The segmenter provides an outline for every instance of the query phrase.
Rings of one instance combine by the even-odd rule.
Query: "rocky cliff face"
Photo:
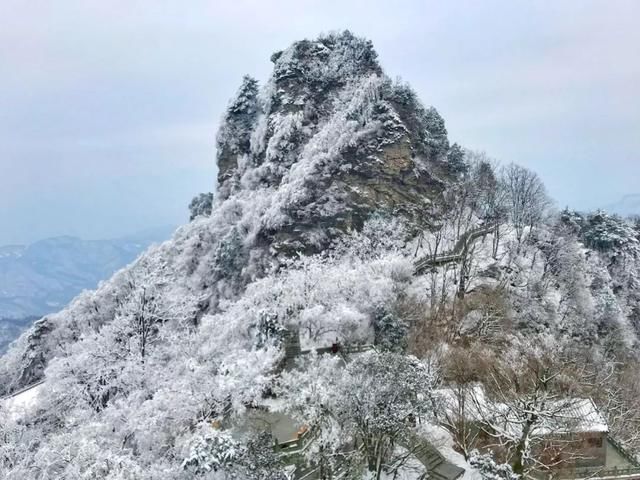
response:
[[[286,50],[273,55],[274,73],[260,91],[255,80],[245,77],[236,97],[229,106],[218,136],[218,196],[223,202],[242,189],[273,189],[277,192],[262,218],[259,235],[261,242],[271,245],[277,252],[314,251],[325,248],[336,235],[359,227],[374,212],[405,216],[417,224],[425,224],[431,200],[441,192],[455,171],[450,164],[450,148],[443,120],[433,108],[425,109],[408,86],[391,81],[382,71],[371,43],[345,32],[339,34],[298,42]]]

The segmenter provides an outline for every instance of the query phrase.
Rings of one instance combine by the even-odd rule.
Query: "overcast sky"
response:
[[[47,236],[67,234],[90,238],[107,238],[158,225],[184,223],[191,196],[215,188],[214,136],[221,113],[246,72],[264,81],[271,71],[270,54],[296,40],[345,27],[372,40],[387,74],[410,82],[427,105],[434,105],[445,118],[451,140],[485,152],[503,162],[515,161],[538,171],[560,206],[569,205],[584,209],[612,203],[625,194],[640,190],[640,1],[436,1],[241,1],[74,1],[0,0],[0,244],[33,241]]]

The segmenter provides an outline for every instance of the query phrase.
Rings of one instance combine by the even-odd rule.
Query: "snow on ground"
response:
[[[436,449],[451,463],[465,469],[465,473],[459,480],[482,480],[481,474],[468,463],[461,454],[455,451],[453,447],[453,440],[449,432],[442,427],[431,424],[420,424],[417,429],[419,435],[429,440]]]
[[[39,396],[44,389],[46,384],[42,383],[23,391],[11,397],[2,400],[2,408],[9,412],[13,420],[17,421],[32,410],[38,404]]]

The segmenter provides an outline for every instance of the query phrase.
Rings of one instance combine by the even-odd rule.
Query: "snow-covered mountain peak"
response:
[[[94,290],[82,293],[65,309],[40,320],[12,346],[0,363],[0,395],[46,379],[35,405],[17,419],[0,411],[1,449],[0,476],[19,479],[35,475],[51,478],[221,479],[282,480],[292,478],[471,478],[473,468],[484,478],[511,480],[549,474],[572,448],[556,450],[550,432],[575,433],[584,405],[604,419],[576,444],[578,455],[605,446],[604,430],[639,446],[640,296],[640,224],[602,213],[554,212],[542,181],[534,172],[515,164],[499,166],[485,155],[450,144],[443,120],[434,109],[424,107],[409,87],[390,80],[382,71],[370,43],[346,32],[298,42],[273,56],[274,72],[262,85],[246,76],[225,112],[217,138],[218,188],[216,195],[202,194],[191,202],[192,221]]]
[[[457,174],[457,146],[450,147],[444,122],[435,109],[423,107],[409,86],[391,81],[382,71],[371,43],[348,32],[297,42],[282,52],[275,53],[273,74],[262,88],[251,77],[246,77],[226,112],[217,137],[218,186],[218,203],[233,199],[237,204],[248,197],[252,197],[252,224],[240,220],[245,230],[256,237],[257,242],[288,254],[298,251],[320,251],[343,232],[360,228],[373,211],[401,215],[414,222],[424,221],[424,215],[419,215]]]

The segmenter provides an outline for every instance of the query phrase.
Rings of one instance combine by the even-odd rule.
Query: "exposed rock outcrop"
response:
[[[382,71],[371,43],[345,32],[310,40],[298,41],[285,51],[273,55],[274,73],[258,95],[255,80],[246,77],[226,114],[218,136],[219,198],[228,198],[240,189],[275,188],[278,192],[264,217],[259,234],[262,243],[271,246],[276,252],[315,251],[325,248],[336,235],[360,226],[373,212],[407,216],[415,224],[425,224],[430,201],[445,188],[447,181],[457,172],[449,166],[450,149],[444,122],[435,109],[423,107],[409,87],[391,81]]]

